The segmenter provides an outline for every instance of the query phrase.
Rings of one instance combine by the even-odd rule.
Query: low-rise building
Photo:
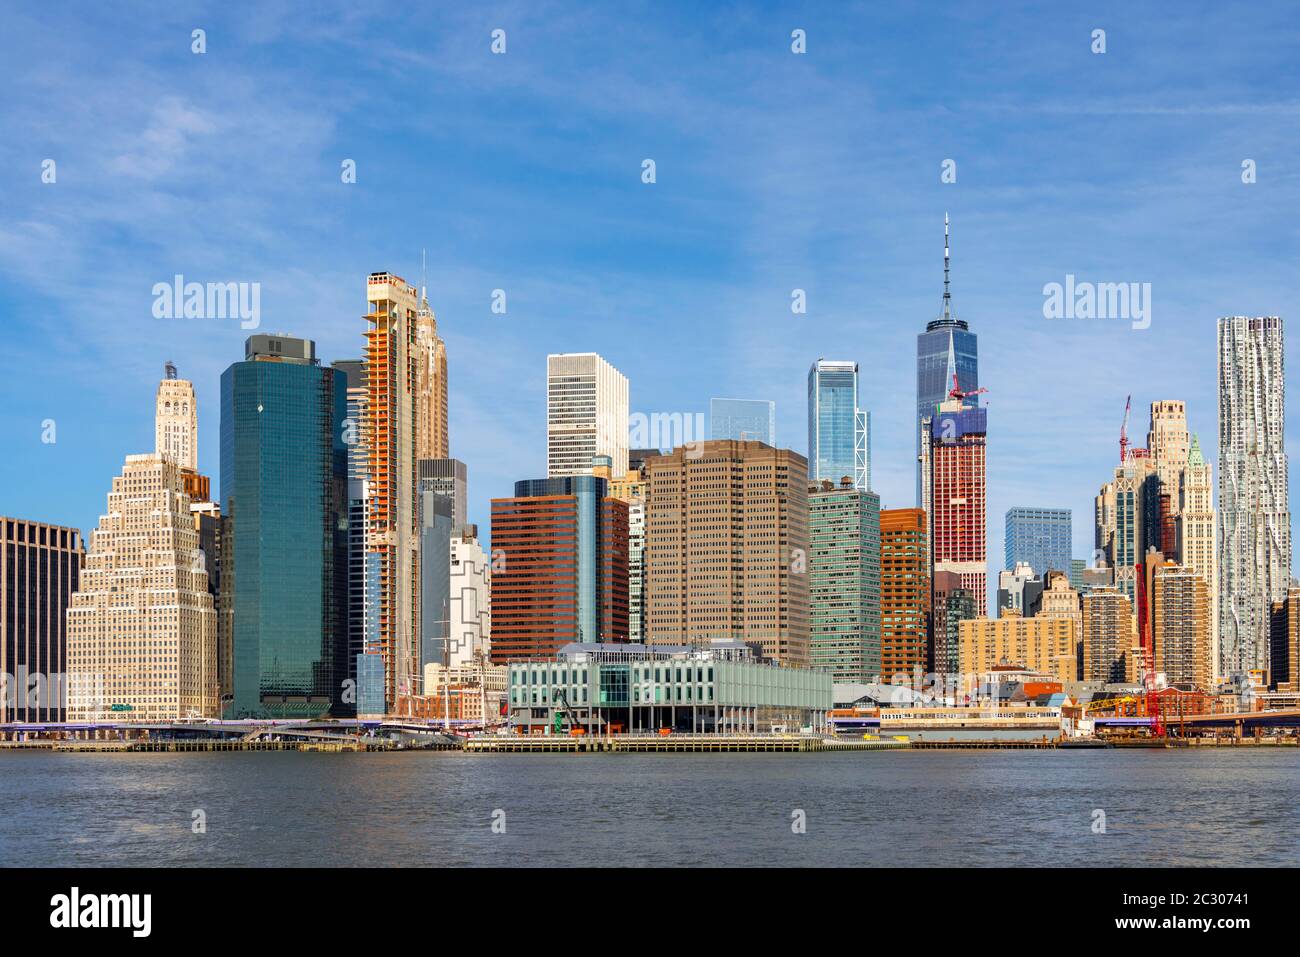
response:
[[[780,666],[755,660],[751,647],[736,640],[717,640],[706,646],[686,646],[596,643],[566,645],[553,659],[509,663],[509,720],[512,727],[525,735],[579,730],[590,734],[655,732],[662,729],[700,733],[792,731],[805,727],[821,728],[832,705],[832,676],[826,673]]]

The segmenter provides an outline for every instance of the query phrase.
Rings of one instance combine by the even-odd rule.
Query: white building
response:
[[[157,390],[155,424],[156,434],[155,451],[159,454],[170,456],[179,466],[192,472],[197,472],[197,412],[195,392],[191,381],[178,379],[176,367],[169,361],[165,367],[166,377],[161,381]]]
[[[167,455],[128,455],[121,475],[114,478],[106,510],[93,534],[78,588],[67,611],[68,721],[115,719],[149,721],[218,716],[217,620],[197,531],[179,465]]]
[[[479,657],[486,657],[490,650],[490,581],[489,558],[475,534],[474,526],[467,526],[453,533],[450,543],[450,588],[448,634],[448,662],[451,668],[469,666]]]
[[[548,354],[547,365],[547,425],[549,477],[592,473],[593,455],[610,456],[612,475],[624,475],[628,467],[628,379],[596,353]]]
[[[1284,357],[1282,320],[1277,317],[1239,317],[1221,318],[1218,323],[1219,445],[1218,579],[1220,676],[1231,677],[1269,666],[1269,603],[1285,599],[1291,567],[1290,517],[1288,499],[1288,461],[1284,443]]]

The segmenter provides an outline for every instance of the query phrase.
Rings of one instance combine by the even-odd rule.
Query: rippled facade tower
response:
[[[1288,496],[1288,460],[1284,445],[1284,349],[1282,320],[1277,317],[1237,317],[1220,318],[1218,325],[1219,418],[1219,500],[1218,523],[1219,559],[1220,676],[1227,677],[1269,668],[1270,604],[1286,598],[1291,566],[1290,518]]]

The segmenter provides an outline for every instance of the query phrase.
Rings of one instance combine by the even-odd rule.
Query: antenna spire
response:
[[[944,230],[944,286],[942,319],[952,319],[950,288],[950,257],[949,234],[949,216],[945,211]]]

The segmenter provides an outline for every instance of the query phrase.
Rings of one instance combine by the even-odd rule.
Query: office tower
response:
[[[1044,588],[1044,580],[1035,574],[1034,570],[1027,562],[1020,562],[1011,570],[1004,570],[999,573],[997,600],[997,610],[999,618],[1006,612],[1013,611],[1026,619],[1032,617],[1039,606]]]
[[[157,391],[155,414],[155,453],[172,457],[181,468],[186,491],[193,503],[207,502],[210,498],[210,479],[197,471],[197,405],[194,388],[190,381],[177,378],[177,368],[169,361],[165,365],[165,377],[161,380]]]
[[[491,500],[493,565],[492,578],[492,663],[501,665],[513,659],[553,657],[567,643],[625,642],[627,638],[627,503],[608,497],[608,481],[598,476],[576,475],[515,482],[515,496]]]
[[[1180,563],[1202,577],[1206,583],[1210,605],[1209,633],[1212,647],[1211,664],[1217,677],[1219,663],[1218,642],[1219,617],[1218,613],[1216,561],[1216,534],[1212,467],[1204,458],[1197,435],[1191,435],[1186,464],[1180,475],[1178,516],[1177,521],[1177,552]]]
[[[417,499],[420,523],[419,571],[420,575],[420,671],[416,677],[422,678],[425,667],[432,663],[446,666],[449,652],[448,631],[450,620],[451,577],[450,552],[454,527],[453,514],[453,499],[431,490],[421,490]]]
[[[216,661],[219,711],[223,711],[233,699],[233,651],[231,639],[232,631],[233,599],[224,599],[221,588],[222,548],[229,543],[229,525],[223,520],[219,503],[211,501],[192,501],[190,509],[208,582],[208,591],[212,598],[216,616]]]
[[[436,318],[427,301],[427,288],[422,288],[419,307],[416,317],[416,333],[414,354],[415,440],[415,455],[417,460],[432,459],[447,459],[449,455],[447,355],[444,342],[438,334]]]
[[[864,490],[870,490],[869,413],[859,408],[858,379],[858,366],[856,362],[819,359],[810,367],[808,379],[808,459],[809,481],[830,481],[838,485],[843,477],[850,477],[855,487]]]
[[[1085,581],[1085,574],[1087,564],[1085,560],[1071,558],[1068,573],[1070,587],[1081,593],[1086,588]]]
[[[937,572],[933,577],[932,602],[932,619],[929,666],[931,671],[942,674],[956,674],[960,669],[960,653],[959,638],[961,622],[975,619],[979,614],[975,595],[968,588],[964,587],[960,576],[951,572]]]
[[[230,365],[221,377],[221,506],[228,528],[222,571],[232,602],[233,700],[225,712],[232,718],[309,718],[350,712],[343,683],[349,674],[347,658],[348,586],[347,447],[343,440],[347,378],[341,370],[320,365],[312,340],[279,335],[253,335],[246,340],[244,360]]]
[[[628,510],[628,642],[641,643],[644,637],[644,604],[645,504],[647,484],[644,472],[644,464],[648,456],[638,451],[634,464],[630,464],[626,475],[612,476],[611,458],[607,456],[594,456],[592,474],[606,478],[610,497],[626,502]],[[634,462],[630,452],[629,463]]]
[[[1072,522],[1070,509],[1013,507],[1005,515],[1004,568],[1011,571],[1020,562],[1027,563],[1038,577],[1044,577],[1049,570],[1070,571],[1072,540]]]
[[[1078,673],[1077,654],[1078,635],[1074,621],[1070,618],[1050,617],[1023,618],[1016,610],[1009,610],[1007,614],[997,619],[981,617],[961,622],[959,627],[960,673],[971,676],[990,671],[1000,665],[1009,664],[1052,675],[1061,682],[1076,681]]]
[[[614,474],[625,474],[628,467],[628,379],[596,353],[548,354],[547,363],[547,410],[548,476],[590,474],[594,455],[609,455]]]
[[[628,474],[639,473],[644,473],[645,465],[649,458],[657,457],[663,452],[659,449],[631,449],[629,452]]]
[[[800,455],[753,441],[708,440],[689,451],[681,448],[647,461],[645,627],[647,643],[707,645],[713,638],[739,640],[756,646],[764,657],[788,666],[807,667],[809,658],[807,461]]]
[[[1291,551],[1287,453],[1285,449],[1285,401],[1283,325],[1279,317],[1219,319],[1218,329],[1219,411],[1218,584],[1220,676],[1231,677],[1269,668],[1269,608],[1285,598],[1290,577]]]
[[[838,487],[829,481],[808,485],[808,556],[810,640],[810,660],[813,670],[830,672],[838,682],[871,682],[880,674],[880,562],[879,496],[857,488],[846,477]]]
[[[0,689],[0,724],[11,722],[60,722],[66,720],[67,624],[66,613],[72,594],[77,591],[84,558],[81,534],[77,529],[0,516],[0,681],[9,683]]]
[[[370,449],[365,433],[367,393],[365,361],[359,360],[337,360],[331,365],[345,376],[346,414],[343,424],[343,442],[346,448],[347,488],[347,623],[346,628],[347,678],[350,682],[351,697],[355,701],[358,682],[357,661],[365,649],[367,593],[367,550],[366,546],[369,460]]]
[[[467,524],[467,469],[465,463],[452,458],[418,459],[417,495],[428,491],[451,501],[451,516],[453,528],[458,529]]]
[[[196,473],[198,468],[197,447],[197,407],[195,393],[192,382],[178,378],[176,366],[169,361],[165,366],[165,378],[160,382],[156,397],[155,432],[155,451],[159,454],[169,456],[182,468]]]
[[[1288,588],[1285,599],[1272,604],[1270,617],[1271,637],[1270,661],[1271,667],[1269,685],[1279,691],[1293,693],[1300,689],[1300,587],[1293,582]]]
[[[762,442],[776,448],[775,422],[775,402],[764,400],[752,400],[714,398],[710,400],[711,439],[751,440]]]
[[[368,276],[366,321],[364,435],[370,449],[367,481],[366,628],[364,656],[379,655],[384,677],[382,694],[364,683],[379,674],[375,661],[358,662],[358,697],[368,702],[383,701],[385,711],[398,711],[399,699],[416,693],[419,668],[418,510],[415,502],[417,472],[415,370],[417,359],[417,328],[421,306],[414,287],[389,272],[377,272]]]
[[[449,634],[448,665],[453,668],[470,666],[491,652],[491,615],[489,558],[477,536],[477,526],[464,524],[453,532],[450,543]]]
[[[1168,557],[1181,559],[1177,554],[1177,521],[1180,508],[1182,477],[1187,465],[1190,446],[1190,438],[1187,427],[1185,403],[1176,399],[1151,402],[1148,451],[1157,475],[1159,500],[1156,509],[1159,533],[1158,539],[1150,543]]]
[[[880,511],[881,655],[881,676],[884,683],[913,683],[924,673],[930,656],[928,642],[931,624],[931,601],[930,551],[927,536],[925,510],[917,508]]]
[[[955,383],[957,389],[966,394],[964,403],[974,409],[977,400],[973,394],[978,387],[978,363],[977,336],[970,332],[967,322],[956,318],[952,308],[949,283],[950,261],[948,217],[945,213],[944,248],[944,290],[941,316],[927,324],[926,331],[917,336],[917,388],[918,462],[922,457],[928,442],[919,428],[922,419],[935,416],[938,405],[946,400]],[[922,467],[917,467],[916,500],[918,506],[925,506],[929,500],[922,492],[929,473]]]
[[[1204,578],[1189,568],[1169,562],[1156,567],[1153,578],[1152,607],[1152,644],[1155,672],[1164,674],[1169,685],[1185,690],[1213,691],[1215,682],[1213,673],[1209,590]]]
[[[1064,572],[1052,571],[1047,574],[1044,588],[1038,600],[1033,616],[1066,617],[1075,620],[1078,625],[1077,632],[1082,635],[1081,600],[1079,591],[1073,586],[1071,578]]]
[[[988,607],[987,558],[986,465],[987,420],[986,409],[965,407],[962,399],[950,398],[925,420],[930,438],[928,456],[929,477],[926,483],[928,531],[931,545],[931,559],[934,572],[949,571],[961,576],[963,586],[973,594],[981,611]]]
[[[1082,639],[1082,680],[1109,683],[1132,683],[1138,680],[1139,664],[1134,653],[1137,643],[1137,637],[1132,602],[1125,594],[1113,588],[1097,588],[1082,597],[1083,634]]]
[[[72,594],[67,615],[68,721],[110,720],[162,721],[217,716],[216,615],[180,466],[167,455],[127,455],[121,475],[113,479],[106,510],[92,536],[77,592]]]
[[[1114,478],[1103,486],[1095,498],[1095,544],[1107,567],[1112,570],[1112,582],[1136,608],[1138,570],[1148,547],[1159,543],[1159,481],[1154,462],[1144,449],[1130,449],[1125,463],[1114,470]]]

